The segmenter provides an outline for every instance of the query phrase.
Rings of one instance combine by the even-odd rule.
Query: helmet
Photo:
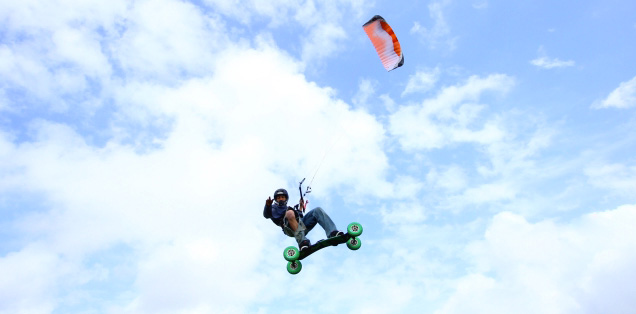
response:
[[[284,195],[286,198],[284,202],[277,202],[279,205],[286,206],[289,199],[289,197],[288,192],[284,189],[280,188],[282,189],[277,189],[274,194],[274,199],[275,201],[277,197],[281,195]]]

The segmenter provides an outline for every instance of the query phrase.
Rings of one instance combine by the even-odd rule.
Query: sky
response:
[[[636,151],[636,3],[632,1],[518,1],[472,0],[394,1],[124,0],[102,1],[41,0],[9,1],[0,1],[0,313],[288,313],[302,311],[312,313],[629,313],[636,307]],[[326,248],[305,259],[299,275],[289,275],[281,252],[295,241],[262,216],[263,203],[277,188],[288,188],[292,203],[299,199],[298,182],[312,183],[308,207],[322,207],[342,231],[353,220],[363,225],[362,248],[352,252],[344,246]],[[404,66],[387,73],[361,26],[376,14],[383,16],[397,34],[405,56]],[[307,235],[314,242],[325,237],[319,225]]]

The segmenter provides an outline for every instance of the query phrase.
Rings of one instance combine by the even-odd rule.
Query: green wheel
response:
[[[360,248],[361,246],[361,240],[357,237],[353,237],[355,238],[350,238],[347,242],[347,247],[352,250],[356,250]]]
[[[363,230],[362,225],[356,222],[353,222],[348,225],[347,230],[348,233],[353,236],[356,237],[362,234]]]
[[[301,271],[302,267],[302,263],[298,260],[293,260],[295,261],[289,261],[287,265],[287,271],[291,274],[297,274]]]
[[[288,246],[284,251],[284,256],[285,260],[289,261],[293,261],[298,259],[299,257],[299,249],[293,246]]]

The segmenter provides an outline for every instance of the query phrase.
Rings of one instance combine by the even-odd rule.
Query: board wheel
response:
[[[302,267],[302,263],[298,260],[293,260],[295,261],[289,261],[287,265],[287,271],[291,274],[297,274],[301,271]]]
[[[299,249],[293,246],[288,246],[284,251],[284,256],[285,260],[289,261],[293,261],[298,259],[299,257]]]
[[[352,250],[356,250],[360,248],[361,246],[361,240],[357,237],[352,237],[354,238],[350,238],[347,242],[347,247]]]
[[[362,234],[363,230],[362,225],[356,222],[353,222],[348,225],[347,230],[348,233],[353,236],[356,237]]]

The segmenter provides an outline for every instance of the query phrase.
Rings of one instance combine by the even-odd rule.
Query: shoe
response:
[[[309,240],[306,240],[302,241],[299,245],[300,251],[302,251],[309,248],[311,245],[310,241]]]
[[[344,235],[345,234],[341,231],[336,230],[332,232],[331,232],[329,236],[329,238],[340,236]]]

